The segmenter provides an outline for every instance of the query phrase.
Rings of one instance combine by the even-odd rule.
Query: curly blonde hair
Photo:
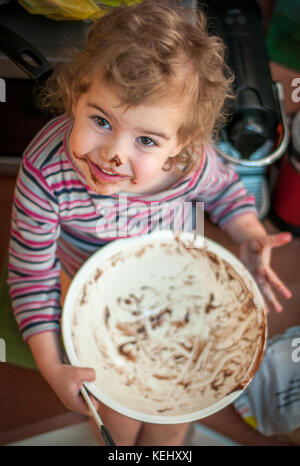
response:
[[[124,104],[135,105],[157,101],[169,96],[171,92],[185,93],[189,98],[189,110],[177,134],[178,141],[186,146],[184,150],[173,159],[185,175],[193,168],[198,160],[193,160],[191,147],[196,144],[202,148],[205,143],[211,142],[217,131],[225,121],[224,101],[231,96],[232,75],[226,66],[224,60],[225,47],[221,39],[208,33],[206,15],[200,10],[191,14],[191,8],[176,7],[168,1],[145,0],[129,7],[125,5],[113,9],[91,26],[84,50],[72,50],[71,59],[57,67],[44,88],[41,97],[41,106],[45,109],[52,108],[54,112],[64,112],[71,116],[73,103],[83,93],[87,92],[93,79],[98,77],[115,86]]]

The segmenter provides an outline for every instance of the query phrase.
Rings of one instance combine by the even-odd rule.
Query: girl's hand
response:
[[[277,275],[272,269],[270,265],[271,255],[272,248],[282,246],[290,242],[292,238],[291,233],[283,233],[272,235],[261,235],[249,238],[240,244],[240,257],[243,263],[245,264],[256,280],[262,292],[267,304],[267,313],[269,304],[276,312],[282,312],[282,307],[274,294],[274,290],[278,291],[283,297],[288,298],[292,295],[290,291],[282,282]]]
[[[91,381],[95,380],[95,371],[90,368],[83,368],[60,363],[53,365],[47,367],[47,374],[46,378],[48,382],[57,395],[60,400],[68,409],[84,415],[91,415],[88,407],[82,396],[80,394],[80,388],[84,381]],[[92,397],[91,397],[96,409],[99,407],[99,403]]]

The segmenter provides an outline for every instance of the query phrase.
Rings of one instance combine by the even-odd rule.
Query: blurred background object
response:
[[[25,8],[28,13],[33,14],[42,15],[50,19],[58,21],[63,21],[70,20],[74,21],[83,20],[94,20],[103,16],[106,12],[107,8],[119,6],[121,4],[129,5],[140,2],[142,0],[102,0],[101,2],[96,0],[78,0],[74,1],[66,0],[43,0],[42,2],[39,0],[18,0],[20,5]]]
[[[281,229],[289,231],[296,235],[300,236],[300,111],[298,111],[294,117],[292,123],[291,138],[288,150],[281,161],[272,194],[272,206],[270,214],[273,220]]]

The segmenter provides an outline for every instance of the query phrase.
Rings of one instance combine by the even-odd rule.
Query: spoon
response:
[[[104,425],[95,407],[91,400],[89,394],[83,384],[80,389],[81,393],[89,408],[93,416],[94,420],[100,431],[103,439],[106,445],[109,446],[114,446],[116,445],[113,440],[109,432],[105,426]]]

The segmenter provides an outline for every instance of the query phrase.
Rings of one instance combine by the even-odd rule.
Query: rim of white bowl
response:
[[[177,237],[182,241],[192,241],[194,246],[201,248],[205,245],[205,249],[212,252],[232,265],[247,283],[251,286],[258,304],[261,309],[261,319],[265,329],[264,336],[264,342],[262,350],[255,353],[252,361],[244,377],[246,379],[248,373],[254,372],[242,388],[234,391],[215,403],[205,408],[190,413],[186,413],[182,415],[154,415],[140,412],[129,408],[119,403],[105,394],[92,382],[83,382],[88,391],[106,405],[116,411],[126,416],[145,422],[164,424],[172,424],[188,422],[192,422],[209,416],[217,412],[233,402],[245,389],[253,378],[259,367],[265,351],[267,332],[266,318],[264,310],[264,301],[260,291],[255,281],[250,273],[235,255],[216,242],[200,235],[196,235],[191,232],[182,232],[178,234],[168,230],[161,230],[145,235],[115,240],[102,247],[90,256],[79,269],[73,279],[70,285],[65,298],[62,315],[62,335],[65,350],[69,363],[75,366],[83,367],[76,354],[73,344],[71,329],[73,303],[78,295],[78,291],[92,271],[101,267],[101,261],[106,261],[112,256],[127,249],[130,244],[136,246],[153,241],[157,242],[169,240],[172,241]]]

